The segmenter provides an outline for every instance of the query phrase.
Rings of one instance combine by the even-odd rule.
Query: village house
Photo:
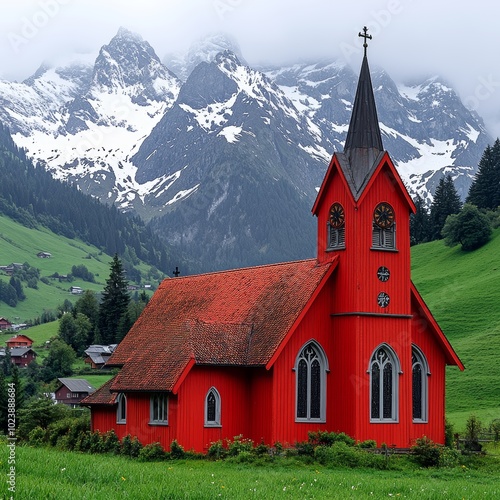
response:
[[[6,343],[8,348],[19,347],[32,347],[33,343],[33,340],[27,336],[22,334],[20,334],[12,337],[5,342]],[[2,319],[1,317],[0,320]]]
[[[12,328],[12,323],[7,319],[3,317],[0,317],[0,330],[8,330]]]
[[[174,439],[187,449],[206,452],[211,443],[240,435],[255,442],[292,444],[307,439],[308,431],[343,431],[358,441],[373,440],[406,449],[424,435],[438,444],[445,441],[445,366],[464,367],[411,280],[409,217],[416,209],[387,151],[383,147],[365,48],[357,90],[343,152],[334,152],[311,212],[317,219],[317,256],[313,259],[174,278],[164,280],[135,324],[110,357],[106,366],[120,368],[116,376],[81,403],[90,407],[92,430],[104,432],[114,429],[120,439],[130,433],[144,443],[160,442],[167,450]]]
[[[11,362],[17,366],[23,368],[29,365],[37,356],[36,352],[30,347],[14,347],[9,350],[11,358]]]
[[[81,400],[86,397],[95,392],[95,388],[89,384],[88,380],[82,379],[58,378],[59,385],[55,393],[55,399],[57,403],[65,404],[72,407],[78,407]]]
[[[37,253],[37,257],[40,258],[51,258],[52,256],[52,254],[48,252],[41,251]]]
[[[92,369],[99,369],[103,368],[105,364],[113,352],[116,347],[116,344],[109,345],[91,345],[84,351],[86,356],[84,360],[85,363],[90,365]]]

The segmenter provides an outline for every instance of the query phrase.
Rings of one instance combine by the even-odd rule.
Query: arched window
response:
[[[125,394],[121,393],[119,393],[117,397],[117,404],[118,402],[117,410],[117,423],[126,423],[126,412],[127,400]]]
[[[217,427],[221,426],[221,403],[220,396],[217,390],[213,387],[209,389],[205,398],[205,426],[210,427]]]
[[[369,370],[370,376],[370,418],[372,422],[393,421],[397,421],[398,417],[398,384],[399,362],[396,355],[388,345],[380,345],[374,352],[371,358]]]
[[[328,371],[327,360],[323,350],[315,341],[310,341],[302,348],[297,356],[294,369],[296,373],[296,421],[313,421],[324,422],[326,419],[326,372]]]
[[[334,203],[330,208],[327,226],[327,249],[345,249],[345,216],[344,209],[340,203]]]
[[[428,422],[428,379],[429,371],[426,359],[421,350],[417,346],[412,346],[412,409],[413,421],[418,422]]]
[[[379,249],[392,250],[396,249],[396,234],[395,230],[396,226],[394,210],[391,205],[383,201],[376,206],[373,213],[372,232],[372,249]]]

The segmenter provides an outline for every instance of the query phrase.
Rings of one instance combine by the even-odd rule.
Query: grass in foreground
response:
[[[332,469],[314,464],[308,465],[292,459],[278,459],[274,462],[262,465],[224,461],[213,462],[202,460],[140,462],[122,457],[82,454],[43,448],[17,447],[16,452],[16,486],[15,499],[124,499],[174,499],[187,498],[200,499],[225,498],[232,499],[263,498],[267,499],[284,498],[344,499],[349,498],[388,498],[392,497],[428,499],[443,498],[500,498],[500,463],[497,455],[488,456],[481,460],[479,465],[437,469],[418,469],[403,465],[406,458],[394,457],[389,458],[402,464],[397,470]],[[6,481],[2,481],[0,496],[10,498]],[[7,451],[3,442],[4,450],[1,455],[2,468],[6,470]]]

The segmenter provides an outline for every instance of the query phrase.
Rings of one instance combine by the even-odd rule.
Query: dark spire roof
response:
[[[364,55],[357,89],[351,119],[344,148],[344,153],[357,148],[374,148],[382,151],[383,147],[372,86],[367,57]]]
[[[363,59],[351,118],[343,152],[344,160],[349,166],[349,176],[354,194],[359,194],[369,177],[379,155],[384,150],[378,120],[373,90],[367,58],[365,53]]]

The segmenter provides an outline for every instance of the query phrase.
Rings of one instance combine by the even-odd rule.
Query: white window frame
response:
[[[125,394],[123,393],[119,393],[117,397],[117,404],[118,402],[116,418],[117,423],[121,424],[125,424],[126,422],[127,408],[127,399]]]
[[[394,350],[387,344],[383,343],[376,347],[370,357],[368,371],[370,378],[369,403],[370,423],[397,423],[399,418],[399,379],[398,375],[401,374],[399,359]],[[384,368],[390,361],[392,365],[391,373],[392,387],[391,417],[384,417],[384,406],[383,402],[384,396]],[[373,379],[373,367],[376,363],[379,367],[379,408],[378,417],[372,416],[372,393],[374,380]],[[382,359],[382,353],[385,353],[387,359]]]
[[[212,386],[207,392],[204,401],[204,423],[205,427],[221,427],[221,398],[219,393],[216,388]],[[215,401],[215,420],[208,420],[208,399],[211,393],[214,395]]]
[[[430,374],[428,363],[426,358],[421,349],[417,346],[413,344],[412,347],[412,418],[414,423],[428,423],[428,378]],[[413,387],[413,376],[414,378],[413,370],[418,363],[421,368],[421,418],[413,418],[413,400],[414,396]],[[414,362],[414,357],[416,358]]]
[[[153,393],[150,398],[150,425],[168,425],[168,403],[169,399],[167,393]],[[157,399],[157,406],[155,406],[155,399]]]
[[[329,370],[327,357],[323,349],[319,343],[313,339],[306,342],[299,350],[295,362],[293,370],[295,371],[295,422],[313,422],[326,423],[326,411],[327,377],[326,375]],[[311,397],[312,393],[311,386],[311,363],[317,359],[320,367],[320,417],[311,417]],[[302,360],[306,363],[307,375],[307,386],[306,390],[307,396],[307,402],[306,417],[298,417],[299,403],[299,364]],[[306,352],[310,346],[315,352],[315,358],[311,358],[310,353]]]

